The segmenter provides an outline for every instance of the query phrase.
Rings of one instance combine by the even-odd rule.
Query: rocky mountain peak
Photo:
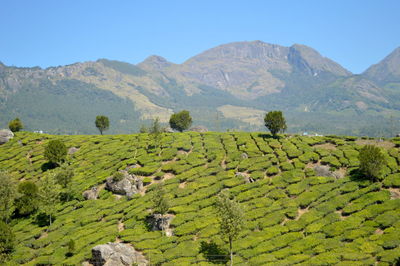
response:
[[[161,71],[166,68],[174,64],[168,61],[164,58],[160,56],[156,55],[152,55],[148,57],[144,60],[144,61],[136,65],[139,67],[144,70],[149,71]]]
[[[380,84],[396,82],[400,82],[400,47],[398,47],[381,61],[378,63],[373,65],[366,70],[363,75]]]
[[[275,59],[283,60],[287,54],[289,48],[278,45],[271,44],[260,41],[252,41],[250,42],[235,42],[222,45],[212,48],[206,51],[187,60],[184,64],[194,64],[200,62],[212,60],[254,60],[254,59],[263,61],[267,59]]]
[[[291,65],[300,70],[312,75],[317,75],[321,72],[330,72],[335,75],[340,76],[348,76],[352,74],[350,72],[329,58],[323,57],[320,53],[308,46],[299,44],[294,44],[289,48],[288,59]]]

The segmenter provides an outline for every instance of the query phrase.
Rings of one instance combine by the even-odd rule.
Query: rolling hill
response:
[[[56,205],[55,219],[50,227],[39,223],[34,216],[14,219],[11,224],[15,233],[17,246],[12,254],[10,265],[77,265],[90,260],[93,246],[110,242],[129,244],[154,265],[209,265],[226,262],[227,246],[220,236],[214,207],[215,197],[221,190],[229,190],[245,209],[246,224],[234,244],[235,265],[377,265],[394,265],[400,256],[400,154],[399,150],[400,138],[387,141],[330,136],[323,137],[289,136],[273,139],[268,134],[255,132],[205,133],[188,132],[163,134],[160,147],[154,148],[148,134],[93,136],[86,135],[60,136],[20,132],[9,142],[0,146],[0,168],[9,171],[16,180],[37,182],[58,169],[43,171],[46,161],[43,156],[44,147],[50,140],[61,139],[70,150],[67,160],[74,171],[72,186],[74,198]],[[381,146],[387,163],[384,167],[381,180],[373,182],[361,178],[357,174],[359,149],[367,143]],[[162,183],[170,204],[170,237],[149,227],[147,217],[151,212],[154,189],[156,183]],[[144,187],[130,198],[112,193],[104,188],[107,178],[124,169],[144,182]],[[84,200],[82,192],[97,187],[98,199]],[[72,239],[75,243],[75,252],[67,257],[68,243]]]
[[[108,115],[112,122],[110,133],[127,133],[138,130],[139,126],[158,116],[165,123],[173,112],[185,109],[191,111],[196,125],[203,125],[212,130],[260,130],[264,126],[258,114],[275,109],[283,110],[288,118],[290,132],[316,132],[326,134],[366,135],[375,136],[391,136],[400,130],[398,120],[400,116],[399,72],[399,48],[383,60],[360,75],[354,75],[337,63],[323,56],[310,47],[298,44],[288,47],[256,41],[230,43],[215,47],[197,55],[180,64],[174,64],[159,56],[151,56],[137,65],[105,59],[43,69],[10,67],[0,63],[0,112],[0,125],[6,126],[8,121],[18,116],[24,121],[28,130],[43,130],[50,133],[81,134],[96,133],[92,119],[99,114]],[[254,115],[243,115],[242,110],[253,110]]]

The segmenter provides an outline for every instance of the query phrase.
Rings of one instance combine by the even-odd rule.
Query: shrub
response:
[[[60,140],[52,140],[45,146],[44,156],[49,162],[54,164],[58,164],[64,161],[66,157],[67,153],[67,148],[64,143]]]
[[[365,145],[360,151],[359,155],[360,167],[359,169],[362,174],[366,177],[370,179],[375,180],[379,178],[381,173],[382,168],[385,163],[385,159],[384,156],[379,148],[375,146],[371,145]]]
[[[18,118],[13,119],[15,120],[10,121],[8,127],[9,125],[9,129],[13,132],[17,132],[20,131],[24,127],[20,119]]]
[[[120,172],[116,172],[112,177],[114,182],[118,182],[122,180],[124,178],[124,174]]]
[[[11,227],[2,221],[0,221],[0,262],[4,262],[8,257],[10,253],[14,250],[15,241],[15,237],[12,231]]]
[[[400,187],[400,174],[393,174],[388,176],[387,176],[383,182],[384,186],[387,187]]]
[[[29,215],[33,213],[37,210],[38,206],[38,188],[35,183],[34,183],[30,181],[24,181],[20,183],[19,183],[17,192],[21,195],[15,200],[16,213],[19,215],[24,216]]]
[[[272,176],[277,174],[279,173],[279,169],[275,166],[272,166],[268,168],[266,172],[266,173],[268,176]]]

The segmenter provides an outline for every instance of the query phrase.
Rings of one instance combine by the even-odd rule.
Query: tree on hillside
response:
[[[360,165],[359,169],[362,174],[366,177],[372,180],[376,180],[379,179],[381,172],[382,168],[385,164],[385,158],[380,149],[380,148],[373,145],[365,145],[359,152],[359,157]]]
[[[14,206],[13,207],[14,200],[16,196],[16,184],[11,175],[6,172],[2,171],[0,171],[0,220],[4,221],[4,222],[8,223],[11,216],[13,212]]]
[[[20,131],[24,127],[20,119],[18,118],[13,119],[15,120],[10,121],[8,127],[9,125],[9,129],[13,132],[17,132]]]
[[[38,196],[38,188],[36,184],[30,181],[24,181],[18,184],[18,192],[19,196],[15,201],[15,206],[17,215],[22,216],[27,216],[35,212],[38,208],[39,199]]]
[[[242,229],[244,225],[244,212],[239,203],[234,199],[230,199],[229,193],[226,191],[222,191],[218,196],[215,205],[217,212],[220,227],[220,231],[223,237],[227,239],[229,243],[230,261],[230,265],[233,266],[233,247],[232,249],[233,242],[238,236]]]
[[[150,128],[149,129],[150,136],[152,140],[154,148],[158,148],[160,145],[161,140],[162,136],[163,128],[160,124],[158,116],[156,119],[154,119],[152,124]]]
[[[157,184],[155,188],[154,189],[154,193],[152,198],[153,206],[153,213],[158,213],[163,215],[167,213],[169,209],[169,203],[165,196],[165,192],[162,186],[162,184]]]
[[[276,137],[277,133],[280,132],[284,132],[287,128],[285,119],[283,115],[282,111],[271,111],[266,114],[264,119],[265,125],[270,131],[273,136]]]
[[[52,140],[45,146],[44,156],[49,162],[53,164],[58,165],[63,162],[64,162],[67,154],[67,148],[64,143],[60,140]]]
[[[149,128],[145,125],[141,125],[140,130],[139,128],[139,133],[148,133],[149,132]]]
[[[101,115],[96,117],[95,124],[99,131],[100,131],[101,135],[103,135],[103,131],[108,130],[109,128],[109,118],[106,116]]]
[[[74,173],[71,167],[66,164],[63,164],[59,170],[55,173],[55,178],[56,182],[64,189],[63,195],[64,194],[66,200],[69,201],[72,191],[71,184],[72,186],[72,179],[74,175]]]
[[[175,130],[177,130],[181,132],[187,129],[191,126],[192,122],[192,119],[189,112],[190,111],[184,110],[177,113],[175,113],[171,115],[169,122],[171,128]]]
[[[55,179],[55,175],[56,174],[52,173],[43,177],[40,183],[39,190],[39,194],[40,204],[41,210],[43,210],[49,218],[49,223],[51,227],[53,217],[54,217],[55,212],[56,208],[56,205],[59,201],[60,191],[60,187],[57,183]]]
[[[8,259],[9,255],[14,249],[15,241],[15,237],[10,226],[2,221],[0,221],[0,263],[2,264]]]

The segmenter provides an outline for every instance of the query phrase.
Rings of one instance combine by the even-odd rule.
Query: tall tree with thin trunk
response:
[[[220,227],[220,231],[223,237],[227,239],[229,243],[230,261],[230,265],[233,266],[233,242],[238,236],[244,225],[245,218],[244,217],[244,212],[239,203],[235,199],[231,199],[228,191],[222,191],[218,196],[215,206],[217,211],[218,218]]]
[[[39,190],[40,208],[49,216],[50,224],[51,227],[52,222],[55,212],[56,208],[56,204],[60,201],[59,196],[60,198],[60,186],[57,184],[54,172],[43,177],[40,183]]]
[[[6,223],[8,223],[12,214],[14,209],[13,204],[16,197],[17,191],[16,183],[12,178],[12,177],[8,172],[0,171],[0,219],[2,220]]]
[[[101,135],[103,135],[103,131],[108,130],[109,128],[109,118],[106,116],[101,115],[96,117],[95,124],[99,131],[100,131]]]

